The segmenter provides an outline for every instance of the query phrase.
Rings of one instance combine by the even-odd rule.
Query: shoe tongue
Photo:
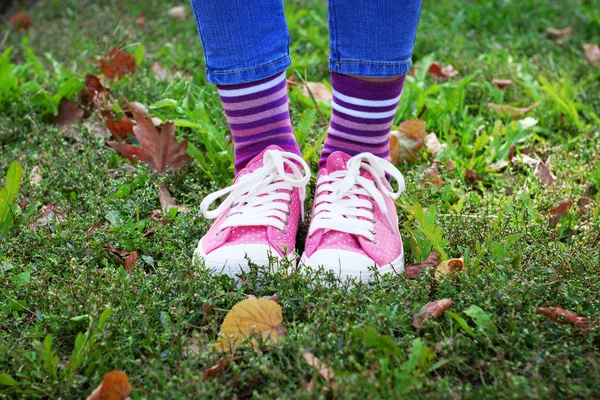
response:
[[[327,169],[329,173],[342,170],[347,170],[347,162],[352,157],[347,154],[340,151],[336,151],[329,156],[326,163]]]
[[[268,150],[274,150],[283,151],[279,146],[271,145],[266,148],[259,154],[252,159],[240,173],[240,175],[244,175],[253,172],[257,169],[263,166],[263,161],[264,153]]]

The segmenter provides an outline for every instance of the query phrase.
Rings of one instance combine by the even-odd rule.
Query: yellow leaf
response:
[[[106,374],[102,382],[90,395],[86,400],[123,400],[127,398],[132,391],[132,387],[129,382],[127,374],[122,371],[112,371]]]
[[[249,298],[236,304],[226,316],[219,333],[219,338],[215,344],[216,351],[222,352],[233,351],[238,345],[249,339],[252,346],[258,346],[257,336],[265,342],[278,343],[278,337],[285,334],[285,329],[282,324],[282,311],[280,306],[272,300],[261,298]]]
[[[447,274],[456,274],[464,269],[464,257],[456,259],[451,259],[441,262],[439,266],[436,268],[435,275],[436,279],[441,279],[442,275]]]

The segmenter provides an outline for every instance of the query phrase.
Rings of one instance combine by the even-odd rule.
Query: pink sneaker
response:
[[[218,273],[223,273],[234,276],[241,271],[248,271],[247,255],[253,264],[269,266],[269,256],[281,259],[295,260],[295,242],[300,214],[304,216],[304,202],[306,195],[306,186],[310,179],[310,169],[301,157],[295,154],[283,151],[277,146],[269,146],[238,173],[232,186],[211,194],[204,199],[200,206],[202,212],[207,219],[216,219],[212,226],[200,241],[193,258],[204,260],[205,266]],[[214,210],[208,209],[215,200],[227,194],[227,198]]]
[[[404,262],[403,247],[398,225],[398,218],[394,201],[404,191],[405,185],[402,175],[393,164],[370,153],[364,153],[351,157],[343,152],[337,151],[330,155],[326,164],[318,173],[316,194],[311,222],[301,263],[314,268],[321,266],[328,270],[332,270],[342,278],[352,277],[361,280],[370,280],[373,274],[369,267],[376,266],[380,274],[394,271],[400,273],[404,271]],[[399,190],[394,193],[386,177],[386,173],[398,182]]]

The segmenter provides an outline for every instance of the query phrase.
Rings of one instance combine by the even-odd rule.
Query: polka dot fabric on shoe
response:
[[[322,266],[341,276],[367,280],[372,278],[374,266],[381,274],[394,271],[400,274],[404,269],[403,245],[398,227],[398,218],[394,201],[404,189],[404,181],[402,175],[391,163],[367,152],[352,157],[342,152],[334,152],[319,173],[311,223],[301,263],[314,268]],[[399,190],[394,193],[385,175],[387,174],[398,181]]]
[[[200,241],[193,257],[201,262],[216,273],[224,273],[233,276],[249,269],[249,261],[260,266],[269,266],[271,258],[295,260],[295,241],[300,217],[303,213],[303,205],[306,194],[306,186],[310,178],[310,172],[307,164],[297,154],[286,152],[276,146],[270,146],[255,158],[243,169],[238,173],[232,186],[209,195],[202,202],[201,209],[206,219],[215,219],[213,225]],[[217,198],[228,195],[219,207],[213,210],[208,209]]]

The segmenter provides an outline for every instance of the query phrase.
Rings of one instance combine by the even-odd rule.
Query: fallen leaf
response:
[[[438,154],[443,148],[443,147],[440,143],[436,134],[432,132],[426,136],[425,137],[425,145],[426,147],[434,156]]]
[[[455,169],[456,167],[455,163],[451,160],[449,160],[445,165],[446,170],[451,171]]]
[[[314,356],[311,352],[307,351],[302,354],[303,357],[307,364],[318,371],[319,374],[325,381],[330,382],[335,378],[335,374],[333,370],[318,358]]]
[[[203,373],[203,378],[206,379],[211,378],[216,376],[224,370],[229,365],[231,361],[239,360],[242,356],[236,356],[234,357],[224,357],[220,359],[218,363],[207,369]]]
[[[105,120],[106,127],[108,128],[110,132],[115,138],[126,139],[128,134],[135,135],[133,130],[135,123],[131,120],[125,116],[122,116],[121,120],[108,120],[110,119]]]
[[[157,62],[153,62],[151,65],[151,69],[155,76],[159,81],[166,81],[169,76],[168,71]]]
[[[483,179],[483,177],[475,172],[471,170],[465,170],[464,172],[467,182],[472,183],[470,184],[475,184]]]
[[[148,108],[140,102],[135,101],[133,102],[128,103],[128,108],[133,111],[135,111],[142,114],[147,117],[151,116],[150,115]]]
[[[86,400],[125,400],[131,393],[133,388],[129,382],[127,374],[122,371],[111,371],[105,375],[102,382],[90,395]]]
[[[84,117],[84,111],[74,102],[63,97],[59,103],[58,114],[52,117],[52,122],[61,128],[66,129],[70,128],[77,124]]]
[[[91,74],[87,74],[84,81],[85,87],[88,94],[92,99],[96,97],[99,93],[103,93],[105,89],[100,80],[97,76]]]
[[[568,215],[568,210],[572,207],[573,203],[569,198],[564,200],[560,201],[556,207],[548,211],[542,212],[542,215],[551,215],[552,217],[549,224],[553,227],[557,225],[561,217]]]
[[[565,36],[570,34],[572,30],[573,26],[571,25],[564,28],[560,29],[549,27],[545,30],[548,36],[559,37]]]
[[[19,30],[24,30],[28,28],[32,25],[32,20],[30,16],[24,12],[20,12],[10,17],[10,21],[14,29]]]
[[[29,181],[32,186],[36,186],[37,185],[41,182],[43,178],[41,174],[41,170],[38,165],[34,166],[30,173],[29,180]]]
[[[585,187],[583,197],[578,200],[578,212],[581,216],[586,215],[588,211],[587,208],[592,202],[591,187],[591,182],[587,181],[585,185]]]
[[[29,226],[29,229],[36,233],[39,227],[43,227],[48,225],[49,222],[52,218],[58,225],[63,220],[64,220],[67,214],[66,212],[60,210],[57,205],[53,204],[49,204],[44,206],[37,212],[36,216],[33,220]]]
[[[559,307],[550,308],[536,307],[537,311],[545,315],[551,319],[560,323],[567,324],[571,324],[579,327],[585,330],[591,327],[600,327],[600,323],[593,323],[587,318],[577,316],[571,312],[566,310]]]
[[[586,58],[591,65],[596,67],[600,66],[600,48],[598,44],[585,44],[583,45],[584,49]]]
[[[443,80],[451,78],[456,76],[460,73],[451,65],[447,65],[445,66],[439,62],[435,62],[431,64],[428,70],[428,74],[432,76],[437,80]]]
[[[125,264],[126,262],[126,258],[129,256],[130,252],[126,250],[120,249],[115,248],[112,244],[107,244],[106,246],[108,249],[110,254],[111,254],[117,258],[121,264]]]
[[[512,84],[512,80],[504,79],[493,79],[493,84],[497,86],[500,89],[504,89],[508,87]]]
[[[520,127],[521,129],[525,130],[537,125],[538,121],[538,120],[532,117],[527,117],[523,119],[516,122]],[[511,146],[512,147],[515,145]]]
[[[550,170],[550,157],[544,162],[540,160],[536,167],[534,172],[535,176],[539,178],[545,186],[551,185],[557,178]]]
[[[315,100],[327,103],[331,101],[333,96],[332,93],[327,86],[320,82],[306,82],[306,84],[302,86],[302,92],[305,96],[310,97],[311,92]]]
[[[133,265],[134,266],[137,259],[137,251],[134,251],[130,252],[125,261],[125,269],[129,272],[133,269]]]
[[[401,123],[397,130],[391,132],[390,143],[390,157],[392,162],[397,165],[403,162],[416,162],[419,158],[419,153],[425,143],[424,139],[426,132],[426,122],[422,120],[417,119],[413,120],[408,120]]]
[[[146,19],[144,14],[138,14],[136,18],[136,23],[139,28],[141,28],[145,25],[145,21]]]
[[[236,304],[226,316],[223,322],[219,333],[219,337],[215,345],[216,350],[220,352],[225,352],[232,351],[243,342],[249,340],[251,345],[256,347],[259,343],[255,336],[260,336],[264,342],[277,344],[279,340],[279,336],[285,335],[285,329],[282,323],[282,314],[281,307],[275,301],[256,298],[248,298]]]
[[[170,9],[169,8],[168,14],[173,18],[177,20],[183,20],[186,16],[186,10],[184,6],[177,6]]]
[[[432,251],[425,261],[408,265],[405,270],[408,278],[411,279],[415,279],[423,272],[428,269],[432,268],[436,268],[440,263],[440,255],[437,251]]]
[[[105,140],[109,138],[111,134],[107,128],[106,125],[100,122],[86,122],[83,124],[89,132],[90,132],[96,137],[100,139]]]
[[[439,188],[443,186],[444,182],[440,177],[440,174],[439,169],[436,163],[432,163],[430,167],[425,171],[425,175],[432,184]]]
[[[103,59],[99,61],[99,67],[105,76],[111,81],[116,78],[120,79],[127,74],[134,74],[136,71],[136,60],[132,55],[115,47],[108,53],[108,59]]]
[[[168,122],[159,127],[160,131],[154,125],[151,119],[145,117],[140,113],[132,109],[136,124],[133,128],[134,134],[140,143],[141,147],[114,141],[108,142],[108,145],[120,153],[134,163],[138,161],[142,161],[148,164],[151,168],[160,173],[164,173],[168,167],[177,170],[190,162],[191,158],[185,155],[188,144],[187,140],[178,143],[174,134],[175,130],[175,126],[172,122]]]
[[[455,303],[450,299],[442,299],[442,300],[431,302],[426,305],[417,313],[413,315],[413,326],[418,329],[422,329],[424,322],[429,322],[438,318],[444,312]]]
[[[540,105],[542,101],[538,101],[530,106],[523,108],[519,108],[507,105],[501,105],[490,103],[488,103],[488,107],[498,114],[506,115],[513,119],[519,118],[531,111]]]
[[[461,257],[457,259],[449,259],[440,263],[436,269],[435,274],[435,278],[439,280],[444,275],[452,275],[457,273],[463,271],[464,267],[464,257]]]
[[[175,199],[171,195],[168,188],[167,184],[164,182],[159,185],[158,195],[161,206],[161,209],[164,215],[168,215],[169,209],[173,208],[177,208],[178,212],[185,213],[189,211],[189,209],[182,205],[178,205]]]

